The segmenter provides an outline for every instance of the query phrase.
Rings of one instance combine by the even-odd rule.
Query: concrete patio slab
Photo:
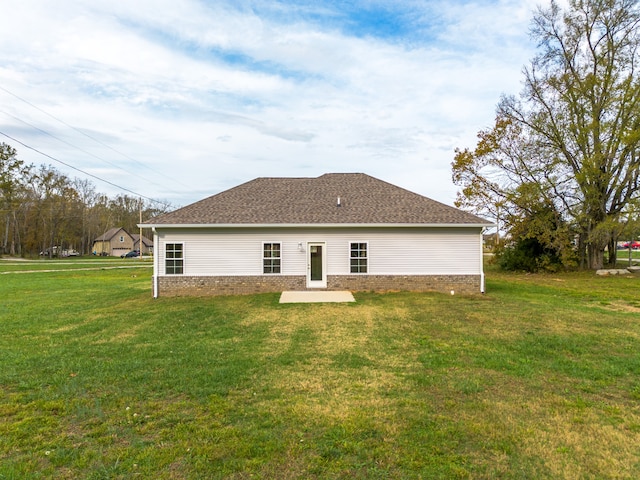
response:
[[[280,298],[279,303],[325,303],[348,302],[356,302],[351,292],[347,291],[284,291]]]

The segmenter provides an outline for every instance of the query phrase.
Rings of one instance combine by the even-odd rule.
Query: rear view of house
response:
[[[318,289],[363,291],[408,290],[414,291],[483,292],[482,231],[492,223],[478,217],[361,173],[348,174],[326,174],[316,178],[258,178],[170,213],[154,218],[141,226],[153,229],[156,252],[154,259],[154,295],[219,295]]]

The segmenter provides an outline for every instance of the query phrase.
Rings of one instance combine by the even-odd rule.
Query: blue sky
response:
[[[308,0],[146,0],[128,1],[86,0],[4,0],[3,11],[9,13],[0,34],[0,131],[16,140],[0,135],[0,140],[17,148],[20,158],[36,164],[49,163],[70,176],[83,178],[83,174],[51,159],[57,159],[89,174],[98,191],[112,195],[120,193],[111,183],[148,197],[185,205],[258,176],[316,176],[329,172],[363,172],[452,205],[457,188],[452,184],[450,166],[456,147],[474,147],[477,131],[491,126],[500,94],[517,94],[521,87],[521,70],[535,52],[527,33],[533,10],[541,2],[530,0],[429,1],[425,0],[312,1]]]

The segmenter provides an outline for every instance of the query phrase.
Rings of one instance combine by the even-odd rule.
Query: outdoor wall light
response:
[[[299,242],[298,245],[298,249],[301,253],[303,250],[303,246],[302,242]]]

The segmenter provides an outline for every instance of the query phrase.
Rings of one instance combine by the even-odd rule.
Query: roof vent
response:
[[[341,198],[339,197],[337,197],[337,207],[341,207]]]

